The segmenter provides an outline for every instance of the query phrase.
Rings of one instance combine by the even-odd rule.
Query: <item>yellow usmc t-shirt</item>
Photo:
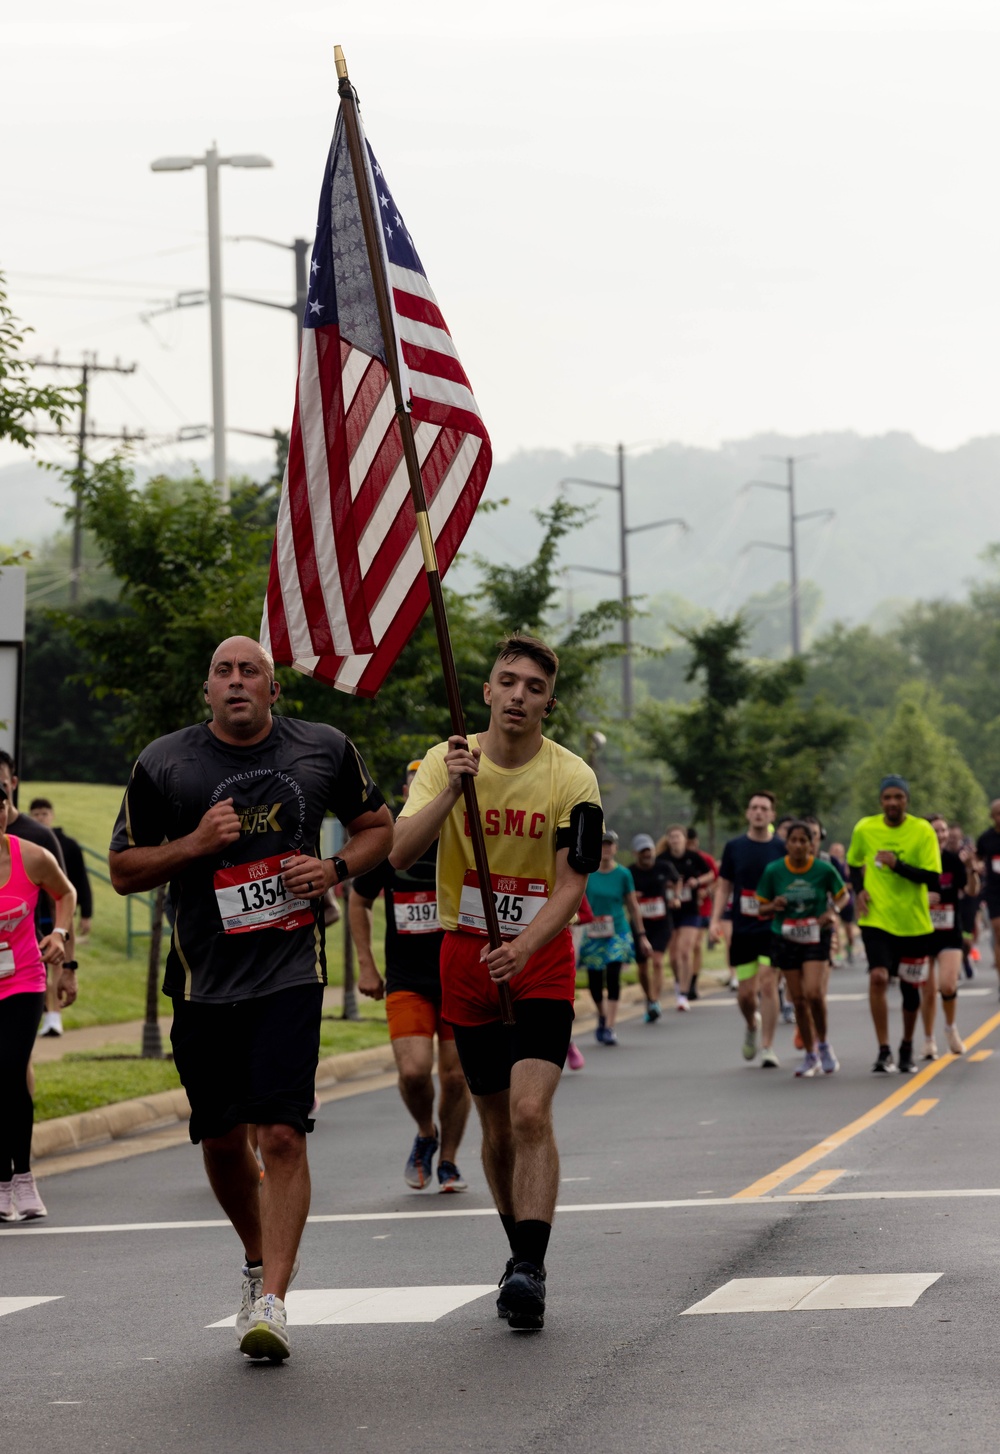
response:
[[[483,753],[475,782],[492,878],[516,882],[532,899],[550,894],[556,881],[556,830],[569,827],[571,810],[581,802],[601,803],[595,772],[579,757],[550,739],[543,738],[540,750],[526,765],[513,769],[500,768]],[[468,831],[464,798],[460,798],[441,828],[437,860],[437,892],[439,919],[444,929],[459,929],[463,887],[475,868],[471,837]],[[439,743],[425,754],[399,817],[411,817],[434,800],[449,784],[444,760],[448,743]],[[478,734],[468,734],[470,749],[478,747]],[[474,908],[476,894],[468,895],[467,908]]]

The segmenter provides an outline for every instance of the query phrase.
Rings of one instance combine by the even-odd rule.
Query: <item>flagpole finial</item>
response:
[[[339,79],[343,80],[348,78],[348,72],[343,50],[338,44],[334,46],[336,72]]]

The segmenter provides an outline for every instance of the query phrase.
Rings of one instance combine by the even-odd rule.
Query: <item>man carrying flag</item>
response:
[[[438,837],[437,884],[439,916],[445,935],[441,956],[442,1018],[454,1026],[458,1053],[481,1119],[483,1167],[511,1248],[497,1303],[499,1315],[517,1330],[543,1327],[545,1300],[545,1260],[559,1183],[559,1163],[552,1125],[552,1101],[567,1053],[574,1015],[575,959],[569,924],[578,909],[589,874],[600,864],[603,817],[595,773],[582,759],[542,735],[542,723],[555,706],[556,655],[543,641],[515,634],[502,642],[483,694],[490,713],[488,729],[465,740],[455,734],[426,753],[397,823],[390,861],[396,869],[407,869]],[[499,948],[489,948],[467,814],[462,805],[463,774],[474,776],[490,848],[491,884],[504,940]],[[509,984],[514,1004],[514,1027],[501,1024],[498,987]]]

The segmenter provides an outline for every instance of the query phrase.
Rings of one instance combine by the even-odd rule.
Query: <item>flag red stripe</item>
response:
[[[391,425],[372,461],[354,504],[359,540],[363,533],[403,455],[402,443],[398,421],[394,415]]]
[[[450,331],[437,305],[429,300],[398,288],[393,288],[393,297],[396,310],[400,317],[410,319],[442,330],[450,335]]]
[[[308,498],[308,488],[299,411],[297,403],[289,441],[287,494],[294,554],[294,562],[313,654],[320,655],[335,650],[327,614],[316,556],[312,521]],[[303,348],[315,346],[307,336],[303,341]],[[304,655],[300,648],[297,654]]]
[[[444,378],[468,388],[471,394],[471,386],[459,360],[451,356],[421,345],[415,345],[403,339],[401,345],[403,357],[408,366],[416,371]]]

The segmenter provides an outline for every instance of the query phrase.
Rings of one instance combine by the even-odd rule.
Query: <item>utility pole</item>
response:
[[[287,243],[257,235],[236,235],[231,241],[253,241],[294,252],[295,302],[291,304],[282,304],[263,299],[230,295],[238,300],[291,311],[296,319],[296,348],[297,354],[300,339],[305,309],[308,298],[308,260],[311,244],[307,239],[298,237]]]
[[[116,435],[89,429],[88,424],[89,389],[92,376],[100,373],[131,374],[136,371],[136,363],[126,366],[116,359],[115,364],[99,364],[96,353],[84,357],[80,363],[62,362],[56,356],[52,360],[34,359],[31,365],[58,370],[68,370],[80,373],[76,462],[73,488],[75,500],[73,512],[72,547],[70,586],[70,604],[78,604],[82,563],[82,495],[87,441],[93,439],[128,441],[143,438],[142,433],[130,434],[126,428]],[[63,436],[63,430],[35,430],[44,435]]]
[[[617,478],[615,483],[611,483],[572,477],[559,481],[560,487],[567,485],[580,485],[617,492],[619,508],[619,570],[587,566],[576,566],[571,568],[615,577],[619,580],[622,609],[622,713],[625,720],[631,720],[634,703],[633,678],[633,642],[629,603],[630,593],[628,551],[628,536],[668,525],[678,526],[685,534],[690,530],[689,523],[677,516],[630,527],[627,522],[625,444],[619,443],[616,448],[617,464]]]
[[[206,172],[207,194],[210,329],[213,414],[213,471],[223,509],[228,511],[230,494],[227,476],[223,336],[223,309],[220,213],[219,204],[219,167],[225,165],[246,168],[270,168],[273,164],[269,159],[259,154],[220,155],[214,141],[203,157],[169,156],[156,159],[151,164],[151,170],[158,172],[190,170],[197,166],[204,166]]]
[[[742,553],[756,547],[782,551],[789,555],[790,569],[790,628],[792,657],[798,657],[802,651],[798,556],[797,527],[801,521],[819,518],[830,519],[835,518],[836,512],[832,509],[823,509],[800,513],[795,512],[795,464],[814,457],[810,455],[798,456],[765,456],[764,458],[786,465],[786,484],[760,480],[752,480],[743,487],[744,491],[756,487],[786,492],[788,497],[789,536],[787,545],[763,541],[752,541],[745,546]]]

